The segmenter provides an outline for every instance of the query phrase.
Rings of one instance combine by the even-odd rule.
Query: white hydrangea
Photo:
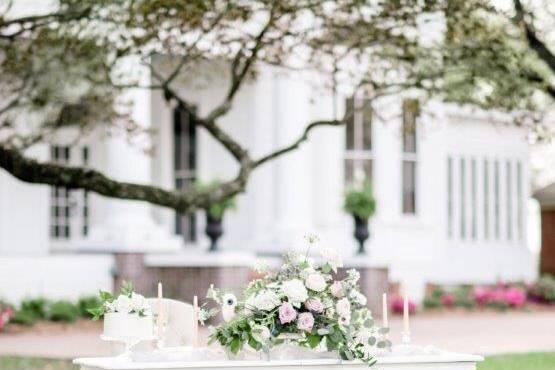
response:
[[[290,303],[298,307],[300,304],[308,299],[308,292],[304,284],[301,280],[297,279],[294,279],[283,282],[282,286],[282,290],[283,294],[287,297]]]
[[[280,305],[281,301],[275,292],[268,290],[264,290],[256,295],[253,302],[253,306],[259,310],[266,311],[270,311],[279,305]]]

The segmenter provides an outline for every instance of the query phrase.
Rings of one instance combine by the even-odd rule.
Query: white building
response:
[[[340,249],[350,259],[359,263],[389,266],[391,280],[404,283],[417,297],[422,295],[424,284],[492,283],[498,280],[531,280],[536,274],[535,257],[527,247],[527,203],[530,193],[528,149],[525,129],[510,125],[508,116],[435,102],[426,103],[417,118],[409,111],[403,112],[403,100],[398,96],[377,101],[373,116],[359,111],[346,127],[324,127],[312,131],[309,141],[296,151],[254,171],[245,193],[238,198],[237,210],[225,214],[225,233],[220,243],[223,251],[246,251],[256,253],[278,253],[294,245],[307,230],[320,234],[323,243]],[[193,258],[207,247],[201,214],[183,218],[173,212],[137,202],[108,199],[92,194],[21,183],[0,170],[0,296],[15,300],[25,296],[43,294],[72,297],[111,285],[112,251],[168,253],[163,259]],[[186,186],[192,179],[223,180],[234,176],[237,166],[223,148],[184,114],[164,101],[159,93],[136,92],[134,117],[145,126],[155,128],[153,139],[155,154],[151,156],[122,137],[94,137],[80,147],[69,147],[62,137],[57,146],[36,148],[31,154],[41,159],[94,167],[119,180],[154,184],[167,188]],[[342,111],[345,103],[315,88],[309,76],[286,74],[275,68],[263,68],[257,80],[241,89],[232,111],[221,120],[221,125],[256,157],[294,141],[311,120],[334,117],[334,101]],[[371,223],[366,256],[355,256],[352,219],[342,209],[344,191],[355,170],[363,170],[372,181],[378,209]],[[201,85],[191,84],[181,90],[196,103],[200,113],[206,113],[226,93],[221,78],[215,78]],[[355,105],[366,104],[362,98]]]

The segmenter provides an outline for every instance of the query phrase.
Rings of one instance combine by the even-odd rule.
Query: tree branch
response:
[[[555,56],[549,49],[544,42],[539,39],[537,35],[533,25],[528,21],[526,19],[529,15],[525,10],[520,0],[514,0],[514,5],[516,13],[515,21],[517,25],[523,28],[528,43],[531,48],[536,51],[537,55],[548,65],[551,70],[555,73]]]
[[[258,159],[253,162],[255,168],[267,162],[292,151],[296,150],[301,144],[307,140],[311,131],[316,128],[322,126],[338,126],[342,125],[347,121],[343,120],[332,120],[316,121],[309,124],[298,138],[290,144],[285,146]]]
[[[209,192],[201,192],[191,188],[185,192],[169,191],[153,186],[121,182],[110,179],[100,172],[91,169],[78,167],[69,167],[51,163],[44,163],[25,157],[16,149],[12,149],[0,146],[0,167],[7,171],[13,176],[24,182],[62,187],[69,189],[82,189],[109,197],[130,200],[144,201],[161,206],[171,208],[181,213],[188,213],[200,208],[207,208],[212,204],[239,193],[243,191],[251,168],[242,169],[236,179],[222,184],[218,189],[213,189]]]

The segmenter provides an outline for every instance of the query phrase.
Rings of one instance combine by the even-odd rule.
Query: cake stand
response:
[[[113,342],[124,343],[125,347],[125,352],[124,352],[116,357],[126,359],[131,359],[131,349],[136,345],[140,343],[145,341],[149,341],[157,339],[157,337],[153,335],[149,336],[140,337],[126,336],[116,337],[112,337],[104,335],[100,335],[101,340],[109,342]]]

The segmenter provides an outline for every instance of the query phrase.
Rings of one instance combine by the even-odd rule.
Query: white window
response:
[[[357,174],[363,174],[368,181],[372,182],[372,113],[371,100],[367,99],[348,99],[346,102],[346,109],[348,117],[346,124],[346,131],[345,172],[345,180],[346,184],[352,184]]]
[[[495,159],[494,164],[494,225],[495,239],[499,240],[500,236],[500,180],[499,161]]]
[[[417,119],[419,111],[418,100],[404,100],[403,105],[402,134],[402,210],[403,214],[415,214],[417,210],[416,198],[417,162]]]
[[[473,240],[477,240],[477,209],[478,211],[477,202],[477,175],[476,160],[471,158],[471,174],[470,172],[471,182],[471,236]]]
[[[490,190],[489,161],[486,159],[484,159],[483,164],[483,185],[484,199],[483,206],[484,228],[484,239],[489,239],[490,233]]]
[[[53,240],[62,241],[69,241],[74,238],[88,235],[90,210],[89,205],[89,197],[87,192],[82,190],[69,190],[65,188],[56,187],[52,187],[50,199],[50,235]],[[88,147],[51,146],[51,161],[59,164],[71,166],[87,166],[89,162],[89,152]]]
[[[447,168],[447,190],[448,196],[447,203],[448,225],[448,237],[453,237],[453,221],[454,215],[453,184],[453,161],[452,157],[448,157]]]
[[[509,159],[506,163],[506,188],[507,196],[506,200],[507,212],[506,221],[507,239],[512,241],[513,235],[513,190],[512,171],[512,167],[511,162]]]
[[[460,207],[460,238],[465,240],[466,236],[466,171],[465,160],[462,156],[460,159]]]
[[[516,170],[517,172],[516,197],[517,195],[517,231],[518,239],[521,240],[523,239],[523,200],[522,177],[522,166],[520,161],[518,161]]]
[[[183,190],[193,186],[196,174],[196,131],[195,124],[191,119],[189,114],[183,109],[177,108],[174,112],[174,176],[175,188],[178,190]],[[183,236],[184,240],[189,241],[196,241],[196,218],[194,214],[185,216],[177,214],[175,218],[175,228],[176,234]]]

